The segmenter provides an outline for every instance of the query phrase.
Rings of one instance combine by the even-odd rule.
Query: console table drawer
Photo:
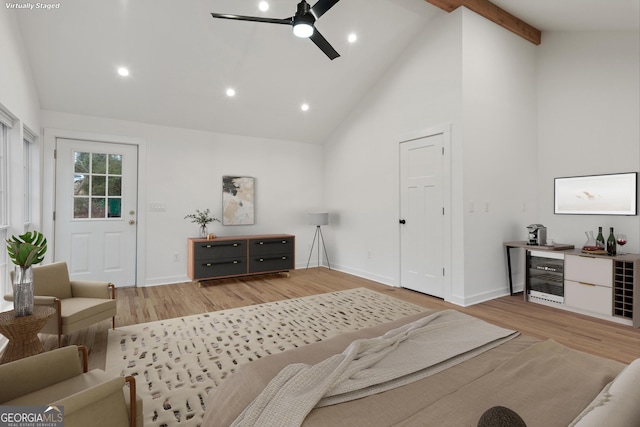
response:
[[[611,288],[613,279],[613,264],[612,260],[608,259],[585,256],[568,255],[565,257],[564,278],[567,280],[595,285],[606,286]]]
[[[194,260],[207,260],[225,258],[232,258],[246,256],[246,241],[242,240],[234,240],[230,241],[222,241],[218,242],[212,241],[194,243]]]
[[[249,241],[249,250],[250,256],[265,256],[277,254],[293,254],[294,238],[288,238],[284,237],[282,238],[277,238],[255,239]]]
[[[226,276],[247,274],[247,265],[245,257],[240,257],[238,258],[220,259],[195,261],[194,266],[194,279],[212,278]]]
[[[282,271],[290,270],[294,268],[294,260],[293,256],[284,254],[286,255],[269,255],[261,257],[259,256],[250,256],[249,267],[250,271],[254,273],[257,272]]]
[[[593,285],[570,281],[565,281],[564,298],[564,302],[567,306],[605,315],[612,316],[612,289],[609,287]]]

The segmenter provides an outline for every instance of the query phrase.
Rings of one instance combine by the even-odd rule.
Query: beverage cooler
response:
[[[529,301],[536,302],[562,304],[564,303],[564,253],[537,251],[533,250],[526,253],[526,287],[527,297]]]

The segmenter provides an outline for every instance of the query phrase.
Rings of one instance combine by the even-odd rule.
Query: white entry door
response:
[[[445,229],[443,180],[444,166],[443,134],[439,133],[400,143],[400,178],[401,210],[400,214],[401,258],[400,285],[404,287],[437,297],[445,298],[445,258]]]
[[[100,280],[112,282],[117,286],[136,286],[137,190],[137,171],[138,159],[137,146],[124,144],[87,141],[57,138],[56,145],[55,261],[67,261],[71,280]]]

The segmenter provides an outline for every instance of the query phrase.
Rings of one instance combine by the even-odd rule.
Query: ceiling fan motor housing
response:
[[[296,36],[305,38],[309,37],[313,34],[314,30],[314,24],[316,19],[311,10],[310,5],[304,0],[302,0],[297,6],[297,11],[293,19],[293,31]]]

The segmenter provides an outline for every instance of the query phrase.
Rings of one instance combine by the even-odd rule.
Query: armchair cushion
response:
[[[67,334],[80,329],[85,328],[109,318],[115,316],[117,311],[117,302],[113,299],[83,298],[67,298],[60,301],[60,306],[64,314],[62,317],[62,335]],[[41,330],[42,333],[49,334],[58,334],[58,322],[56,318],[52,318]]]
[[[33,268],[34,291],[34,295],[50,296],[54,296],[60,299],[70,298],[73,296],[66,262],[58,262],[50,264],[36,267]]]
[[[83,370],[81,365],[77,346],[69,346],[0,365],[0,381],[3,385],[0,389],[0,403],[7,402],[33,392],[82,374]],[[55,367],[55,369],[41,369],[45,367]]]

